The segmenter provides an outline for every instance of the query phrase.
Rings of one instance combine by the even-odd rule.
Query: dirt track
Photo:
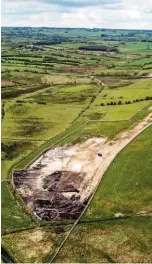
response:
[[[53,219],[57,220],[73,218],[75,219],[79,216],[99,181],[117,154],[135,137],[152,121],[152,114],[151,114],[131,129],[126,132],[120,133],[113,141],[107,142],[107,138],[92,138],[81,144],[77,144],[73,146],[65,146],[48,150],[25,171],[17,172],[14,175],[14,182],[21,195],[27,204],[35,213],[38,216],[42,219],[48,220]],[[99,152],[102,153],[102,157],[97,156]]]

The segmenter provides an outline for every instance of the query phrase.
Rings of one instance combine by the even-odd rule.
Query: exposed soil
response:
[[[70,146],[66,146],[49,149],[26,170],[18,171],[14,172],[14,182],[18,191],[31,210],[41,219],[51,220],[77,219],[86,205],[90,196],[91,196],[101,178],[117,154],[135,137],[152,121],[152,114],[151,114],[134,127],[126,132],[120,133],[113,141],[107,142],[107,138],[93,138],[89,139],[83,143]],[[102,152],[102,156],[97,154]]]
[[[96,70],[101,70],[105,68],[101,65],[98,66],[56,66],[55,69],[60,71],[73,72],[88,72]]]
[[[2,88],[3,87],[10,86],[14,86],[16,84],[12,81],[8,80],[2,80],[1,83]]]

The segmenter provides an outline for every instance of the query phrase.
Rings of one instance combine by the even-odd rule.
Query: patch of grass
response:
[[[20,160],[25,157],[31,152],[33,151],[42,144],[43,144],[43,141],[32,141],[34,142],[28,141],[21,141],[13,140],[15,141],[7,140],[3,140],[2,138],[2,164],[1,177],[2,179],[6,179],[8,176],[10,172],[12,167]]]
[[[55,263],[109,263],[139,263],[137,262],[143,263],[147,262],[148,263],[152,262],[151,242],[152,222],[150,217],[134,217],[127,219],[117,220],[102,222],[83,224],[77,224],[73,231],[60,251],[55,259]]]
[[[8,80],[16,82],[14,83],[25,84],[36,84],[41,83],[41,76],[42,76],[41,74],[37,74],[29,72],[28,71],[28,75],[27,72],[19,72],[9,71],[11,72],[6,72],[2,73],[2,80]]]
[[[79,83],[89,83],[90,81],[90,79],[86,77],[87,78],[74,76],[66,75],[68,76],[61,75],[57,74],[59,75],[46,75],[42,77],[42,82],[48,84],[67,84],[74,83],[72,84]]]
[[[82,110],[86,107],[87,103],[82,105],[78,104],[74,105],[69,103],[62,105],[62,112],[61,109],[61,105],[57,104],[49,105],[51,104],[42,105],[34,103],[33,104],[27,103],[21,103],[11,102],[6,104],[5,111],[5,117],[2,123],[2,137],[4,136],[11,139],[21,139],[21,138],[25,139],[46,140],[51,138],[57,134],[65,129],[79,114]]]
[[[11,183],[2,181],[4,182],[1,183],[2,199],[2,205],[1,203],[2,209],[2,233],[6,233],[11,231],[23,229],[25,228],[26,229],[36,226],[36,222],[32,219],[30,215],[26,210],[25,206],[23,206],[23,202],[22,201],[14,191],[12,186]]]
[[[47,85],[43,84],[39,85],[29,86],[14,87],[13,89],[8,88],[10,89],[6,89],[4,90],[3,88],[2,95],[2,99],[10,99],[18,97],[24,94],[29,94],[35,92],[39,90],[42,90],[48,87]]]
[[[61,243],[68,231],[71,226],[63,226],[61,227],[57,227],[37,228],[33,229],[11,234],[5,235],[2,238],[2,244],[5,250],[6,249],[8,253],[9,251],[10,256],[14,259],[15,263],[49,263],[53,255]]]
[[[100,103],[105,103],[103,104],[107,105],[107,103],[114,102],[118,103],[120,100],[122,104],[125,104],[127,100],[128,101],[132,102],[137,99],[137,100],[144,99],[148,96],[152,96],[152,80],[150,79],[143,80],[137,81],[130,85],[126,86],[122,86],[118,88],[105,88],[98,96],[94,102],[95,103],[93,104],[98,106],[102,104]]]
[[[126,45],[120,49],[121,52],[125,54],[151,54],[152,52],[151,46],[152,47],[151,43],[141,42],[128,42],[124,44]]]
[[[123,105],[105,106],[97,106],[93,105],[82,115],[90,119],[92,119],[93,114],[97,114],[101,116],[101,120],[122,120],[128,119],[139,110],[147,105],[149,103],[146,101],[142,101],[144,102],[140,102],[132,104]]]

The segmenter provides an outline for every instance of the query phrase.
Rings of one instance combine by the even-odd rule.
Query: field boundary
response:
[[[47,142],[47,140],[38,140],[34,139],[36,140],[32,139],[34,140],[30,139],[32,140],[28,139],[30,140],[26,139],[28,140],[19,138],[18,139],[14,139],[6,138],[2,137],[1,139],[3,140],[10,141],[17,141],[30,142]]]
[[[58,249],[52,258],[50,262],[53,263],[53,259],[54,260],[61,249],[70,235],[73,230],[78,223],[81,218],[85,212],[88,208],[100,184],[102,179],[102,177],[101,177],[97,185],[96,186],[94,191],[89,200],[87,205],[84,209],[79,217],[75,222],[71,229],[68,233]],[[120,154],[125,147],[127,147],[128,144],[131,144],[129,143],[145,130],[152,125],[152,123],[151,123],[142,128],[142,130],[141,130],[137,133],[135,135],[128,143],[127,145],[123,146],[123,147],[116,155],[112,160],[108,167],[107,166],[106,172],[107,170],[118,155],[119,154]],[[99,166],[97,170],[99,169],[100,165]],[[95,174],[97,172],[96,170]]]
[[[88,120],[88,122],[114,122],[125,121],[129,121],[139,112],[145,108],[149,105],[151,104],[151,100],[149,103],[139,109],[130,117],[126,119],[122,119],[112,120]]]
[[[151,101],[143,107],[136,111],[129,119],[130,120],[139,112],[145,108],[149,105],[150,105],[152,101]]]

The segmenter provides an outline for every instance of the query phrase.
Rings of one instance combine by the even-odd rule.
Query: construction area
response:
[[[152,118],[151,114],[136,125],[136,126],[125,132],[120,133],[114,140],[108,142],[107,138],[91,138],[84,142],[74,145],[66,145],[59,147],[51,148],[47,150],[25,170],[15,171],[13,175],[13,178],[16,189],[18,191],[22,198],[30,209],[40,219],[49,221],[50,220],[55,220],[77,219],[85,208],[90,198],[94,192],[104,173],[119,152],[134,138],[147,127],[151,124]]]

